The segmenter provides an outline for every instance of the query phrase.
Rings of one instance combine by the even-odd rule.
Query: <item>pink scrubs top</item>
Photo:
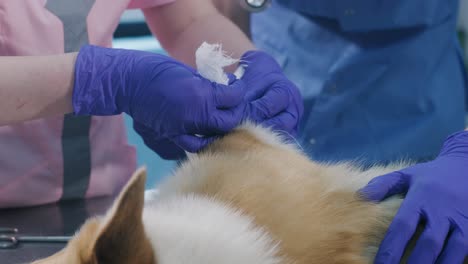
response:
[[[51,118],[36,120],[12,126],[0,126],[0,208],[38,205],[66,199],[111,195],[119,191],[129,178],[136,167],[136,155],[134,147],[128,145],[122,116],[106,117],[87,117],[57,116]],[[113,33],[123,12],[129,8],[145,8],[169,3],[175,0],[20,0],[0,0],[0,56],[47,55],[78,51],[82,45],[89,44],[110,47]]]

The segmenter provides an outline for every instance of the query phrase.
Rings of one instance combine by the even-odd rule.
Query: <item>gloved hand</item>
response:
[[[416,165],[400,171],[395,172],[375,178],[359,192],[366,198],[376,201],[381,201],[393,195],[406,193],[406,197],[388,230],[385,238],[381,244],[375,262],[388,264],[399,263],[406,246],[414,233],[418,224],[425,224],[423,233],[417,241],[416,246],[409,259],[409,264],[431,263],[452,264],[463,263],[464,258],[468,255],[468,132],[459,132],[449,137],[446,141],[439,156],[433,161]]]
[[[273,57],[262,51],[249,51],[242,56],[241,63],[245,67],[245,72],[242,78],[247,88],[246,99],[248,103],[245,117],[255,122],[263,124],[276,130],[284,131],[293,135],[297,133],[298,126],[304,110],[302,98],[298,89],[284,74],[280,66]]]
[[[178,160],[182,159],[186,157],[185,151],[169,138],[159,138],[157,134],[150,128],[149,128],[144,125],[134,121],[133,124],[134,129],[142,138],[146,146],[152,150],[156,153],[162,158],[166,160]]]
[[[168,57],[148,52],[105,48],[90,46],[84,46],[79,52],[75,66],[75,77],[73,97],[73,104],[75,115],[114,115],[124,112],[128,114],[138,123],[152,130],[156,140],[168,138],[174,141],[185,150],[193,152],[199,150],[212,140],[212,136],[226,133],[239,124],[242,120],[245,108],[244,98],[245,94],[245,88],[242,81],[236,81],[227,86],[213,83],[197,74],[194,69]],[[196,137],[201,134],[207,137]]]

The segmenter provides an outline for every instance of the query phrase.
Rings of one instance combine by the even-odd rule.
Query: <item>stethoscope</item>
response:
[[[272,0],[240,0],[240,2],[243,8],[244,8],[250,12],[260,12],[264,10],[270,5],[271,1]]]

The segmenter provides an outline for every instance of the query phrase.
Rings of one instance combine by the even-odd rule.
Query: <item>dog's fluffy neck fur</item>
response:
[[[203,182],[204,173],[189,166],[180,168],[172,179],[161,186],[161,191],[155,196],[148,200],[143,215],[143,220],[147,234],[154,247],[157,257],[158,263],[177,263],[236,264],[241,263],[270,264],[287,263],[278,257],[277,244],[266,231],[255,225],[253,220],[244,213],[232,208],[227,204],[196,194],[187,194],[178,189],[186,185],[197,185],[197,179]],[[246,123],[238,129],[250,131],[255,137],[260,138],[267,144],[274,146],[292,150],[294,146],[285,144],[279,136],[250,123]],[[199,159],[195,154],[189,159]],[[196,161],[187,165],[197,164]],[[186,255],[179,253],[186,251]],[[199,175],[194,177],[194,173]]]
[[[256,227],[251,219],[237,211],[212,199],[203,197],[199,195],[177,195],[170,197],[162,198],[146,206],[143,215],[143,220],[146,232],[157,254],[157,263],[167,263],[180,264],[184,263],[227,264],[249,263],[262,264],[276,264],[281,262],[277,257],[276,245],[266,232]]]

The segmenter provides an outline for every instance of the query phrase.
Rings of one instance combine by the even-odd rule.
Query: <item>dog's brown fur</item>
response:
[[[366,202],[356,195],[356,190],[363,186],[371,178],[398,168],[378,168],[369,175],[345,165],[327,166],[312,162],[295,149],[267,142],[248,129],[241,128],[209,146],[206,150],[185,162],[166,183],[161,185],[160,196],[173,193],[202,195],[207,196],[239,210],[253,218],[256,225],[265,229],[279,245],[279,255],[289,264],[308,264],[312,263],[337,264],[352,264],[371,263],[380,242],[401,201],[398,199],[380,204]],[[153,252],[151,246],[146,237],[141,219],[145,176],[141,169],[136,173],[106,217],[88,221],[77,235],[62,252],[34,264],[63,263],[77,264],[132,263],[155,264],[158,252]],[[362,175],[363,179],[350,179]]]
[[[281,255],[297,264],[324,263],[345,263],[350,264],[367,263],[372,251],[366,256],[366,251],[369,246],[377,247],[389,223],[390,218],[385,216],[393,214],[397,207],[396,205],[385,208],[372,203],[362,201],[353,189],[341,188],[331,191],[335,187],[329,178],[334,171],[328,167],[316,164],[294,150],[267,145],[246,130],[240,130],[211,145],[199,158],[196,163],[206,177],[203,181],[187,184],[184,189],[178,189],[184,193],[195,193],[210,196],[233,206],[254,217],[257,225],[265,227],[281,245]]]

